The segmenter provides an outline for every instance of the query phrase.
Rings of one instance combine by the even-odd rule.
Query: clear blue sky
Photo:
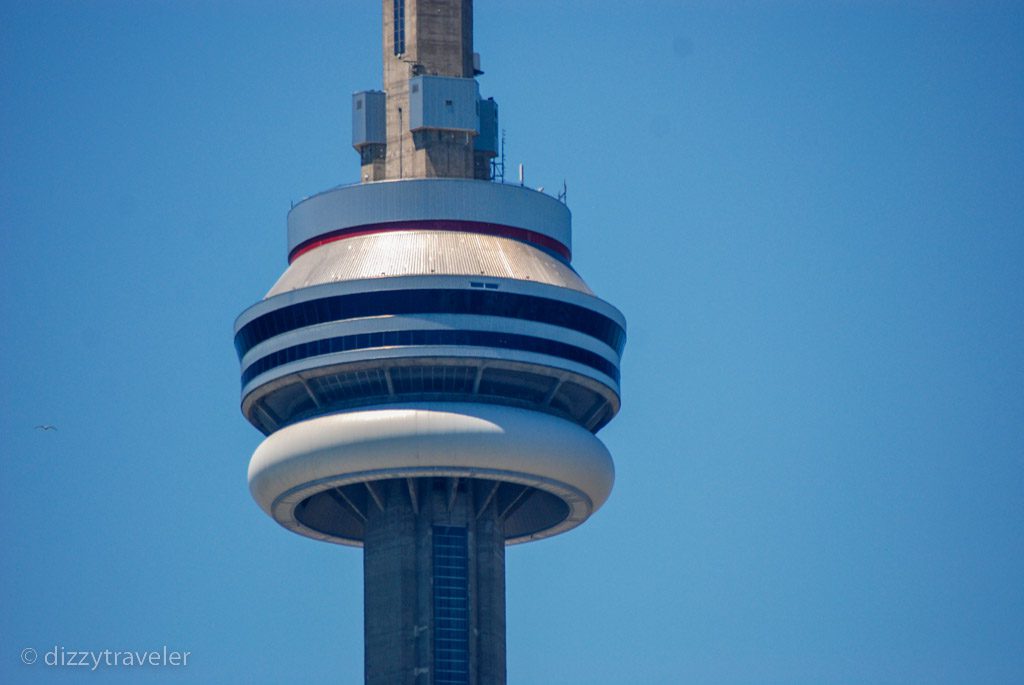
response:
[[[622,309],[629,320],[622,414],[600,434],[616,458],[617,482],[610,501],[587,525],[558,538],[508,550],[508,666],[510,682],[566,685],[640,683],[1024,683],[1024,9],[1012,3],[479,2],[476,9],[476,48],[483,58],[482,92],[499,101],[510,167],[525,161],[527,184],[556,191],[565,178],[574,219],[575,265],[597,293]],[[0,403],[0,682],[359,683],[362,677],[362,554],[287,534],[257,508],[246,489],[246,463],[261,437],[238,413],[238,368],[231,340],[232,319],[266,292],[285,266],[285,217],[290,201],[358,177],[357,157],[348,145],[350,92],[380,87],[379,2],[41,2],[0,3]],[[165,646],[193,652],[187,668],[95,672],[22,665],[21,649],[142,650]]]

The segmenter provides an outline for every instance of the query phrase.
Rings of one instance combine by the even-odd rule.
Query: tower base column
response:
[[[505,648],[504,536],[495,500],[486,496],[497,484],[487,481],[452,478],[418,478],[381,481],[368,484],[367,520],[364,542],[364,598],[365,682],[369,685],[502,685],[506,682]]]

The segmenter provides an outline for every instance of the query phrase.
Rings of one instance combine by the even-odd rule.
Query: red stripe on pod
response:
[[[571,253],[568,247],[556,240],[544,234],[529,230],[500,224],[453,220],[415,220],[370,224],[340,229],[318,235],[296,246],[289,255],[289,264],[303,254],[323,245],[348,238],[379,233],[407,230],[435,230],[454,231],[497,236],[513,239],[533,244],[564,258],[567,263],[571,260]]]

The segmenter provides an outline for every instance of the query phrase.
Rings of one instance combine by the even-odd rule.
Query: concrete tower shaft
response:
[[[488,131],[496,128],[496,108],[492,101],[484,106],[483,121],[486,135],[479,139],[481,126],[479,96],[474,76],[480,73],[474,66],[477,60],[473,51],[472,0],[383,0],[383,93],[368,105],[383,110],[371,113],[380,119],[383,132],[375,140],[353,140],[362,157],[362,178],[364,182],[410,178],[446,177],[490,179],[490,160],[496,153],[496,145]],[[356,118],[367,115],[367,110],[355,110]]]
[[[385,91],[391,93],[411,77],[422,74],[460,78],[473,78],[473,10],[471,0],[383,0],[383,74]]]

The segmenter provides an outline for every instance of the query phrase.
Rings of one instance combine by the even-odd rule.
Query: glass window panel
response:
[[[236,336],[236,349],[241,357],[256,344],[286,331],[326,321],[340,321],[355,317],[394,314],[465,313],[508,317],[563,326],[597,338],[621,354],[626,333],[611,319],[583,307],[545,298],[510,293],[440,289],[433,290],[395,291],[335,296],[294,304],[258,317],[244,326]]]
[[[504,333],[473,331],[400,331],[396,333],[399,345],[423,345],[434,335],[438,336],[439,344],[493,347],[536,352],[575,361],[600,371],[617,381],[620,375],[617,365],[590,351],[568,344],[536,337]],[[321,341],[293,346],[266,356],[252,363],[242,374],[243,385],[260,373],[285,363],[321,354],[322,345]],[[332,352],[355,350],[380,346],[382,338],[379,333],[335,337],[328,340]]]

